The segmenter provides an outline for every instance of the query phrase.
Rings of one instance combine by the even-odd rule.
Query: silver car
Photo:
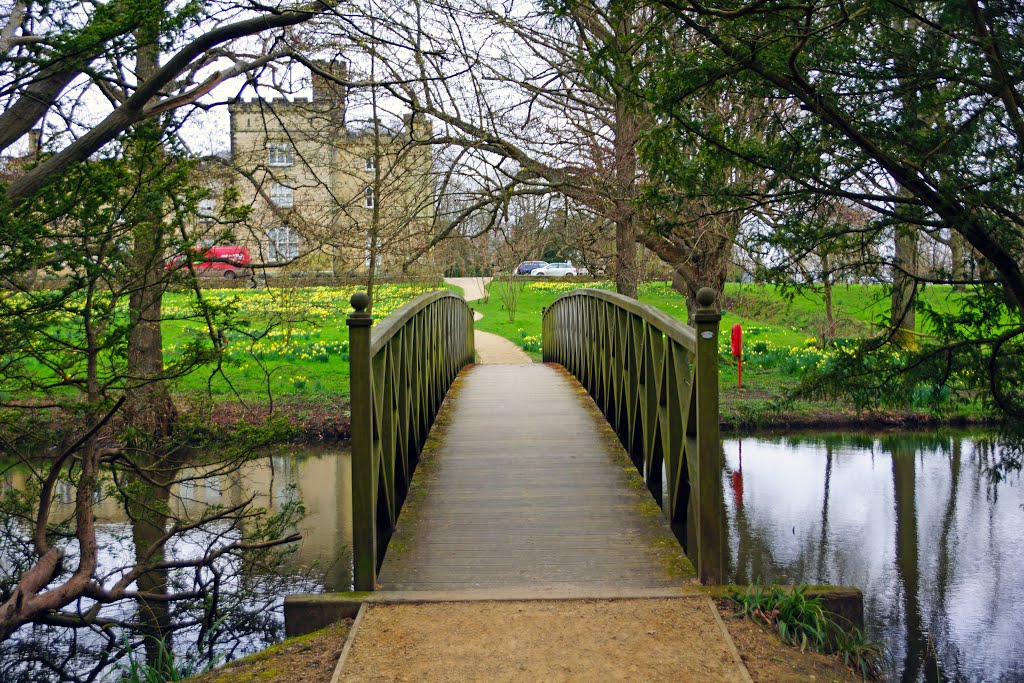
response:
[[[578,275],[578,270],[570,263],[564,262],[562,263],[550,263],[540,268],[534,270],[529,273],[533,276],[568,277],[574,277]]]

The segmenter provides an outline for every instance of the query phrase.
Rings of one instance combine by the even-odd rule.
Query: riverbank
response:
[[[824,428],[833,429],[928,428],[939,426],[991,425],[1002,419],[964,387],[935,393],[929,384],[916,387],[911,396],[878,394],[858,408],[851,401],[834,399],[830,395],[845,395],[840,391],[804,390],[808,397],[791,398],[807,377],[843,357],[857,340],[874,335],[885,312],[886,292],[879,285],[849,285],[836,292],[834,335],[841,337],[826,343],[821,339],[823,303],[812,293],[791,298],[772,286],[729,283],[723,295],[719,345],[720,412],[723,430]],[[488,284],[489,298],[471,303],[483,316],[476,329],[499,335],[519,345],[536,361],[542,360],[542,313],[558,296],[583,286],[610,290],[612,283],[564,281],[527,282],[502,280]],[[640,285],[639,302],[656,308],[683,323],[688,319],[685,299],[664,282],[649,282]],[[935,310],[948,310],[956,306],[959,294],[950,288],[929,288],[926,299]],[[729,346],[733,325],[739,325],[743,335],[742,387],[738,386],[738,366]]]
[[[728,391],[723,391],[720,424],[721,430],[726,433],[757,431],[766,433],[799,430],[869,430],[886,431],[999,426],[1003,421],[983,415],[937,415],[923,412],[890,410],[860,411],[837,405],[803,405],[793,409],[776,408],[772,400],[758,397],[730,396]],[[202,418],[214,434],[227,434],[240,426],[259,427],[267,424],[268,420],[277,419],[286,427],[281,431],[282,441],[315,443],[327,441],[344,441],[350,437],[350,405],[345,395],[320,395],[306,399],[291,397],[273,406],[220,402],[203,411]],[[182,409],[187,415],[189,410],[187,403]]]
[[[261,441],[312,442],[343,440],[349,437],[347,330],[344,319],[348,309],[347,297],[357,289],[339,287],[257,292],[226,290],[215,294],[250,317],[252,332],[278,316],[290,321],[252,342],[229,338],[227,358],[216,374],[193,373],[170,384],[179,412],[188,423],[183,431],[187,442],[193,429],[197,440],[232,440],[237,429],[273,429]],[[865,410],[831,400],[789,400],[785,397],[797,386],[806,369],[827,358],[814,334],[821,324],[815,301],[799,298],[787,302],[776,289],[764,286],[730,284],[725,291],[728,308],[722,322],[720,368],[722,431],[817,429],[913,429],[993,425],[1000,419],[975,401],[954,398],[938,406],[927,404],[928,391],[922,391],[920,405],[886,406],[883,400]],[[540,360],[542,311],[561,293],[580,286],[608,287],[610,283],[525,282],[514,301],[508,297],[506,282],[490,282],[484,277],[447,280],[446,287],[464,293],[482,318],[476,324],[479,338],[511,343],[499,356],[489,355],[487,344],[480,344],[480,362]],[[873,320],[881,313],[878,286],[846,286],[836,300],[836,313],[844,321],[838,331],[851,335],[871,333]],[[640,299],[679,319],[685,319],[685,301],[665,283],[644,283]],[[423,285],[390,285],[377,288],[374,314],[384,316],[423,291]],[[184,319],[165,323],[168,357],[178,354],[195,321],[187,321],[179,300],[171,298],[168,310]],[[726,339],[733,323],[741,323],[745,339],[743,387],[736,387],[736,363],[728,353]],[[48,422],[53,435],[70,434],[76,424],[73,405],[66,413],[38,411],[32,418],[38,426]],[[930,306],[949,306],[954,293],[928,288]],[[117,415],[105,429],[111,435],[118,433]],[[24,403],[50,402],[26,394]],[[10,436],[44,431],[31,427]]]

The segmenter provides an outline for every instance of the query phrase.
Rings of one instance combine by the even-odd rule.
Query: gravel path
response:
[[[364,617],[339,680],[353,682],[414,681],[418,683],[462,681],[658,681],[742,683],[749,680],[732,651],[707,598],[684,598],[667,600],[559,601],[448,603],[372,606]]]
[[[446,283],[462,288],[464,292],[464,297],[467,302],[483,298],[486,294],[485,287],[493,278],[489,277],[459,277],[457,278],[445,278]]]
[[[477,355],[479,364],[532,364],[532,359],[521,348],[501,336],[481,331],[476,331],[474,336]]]

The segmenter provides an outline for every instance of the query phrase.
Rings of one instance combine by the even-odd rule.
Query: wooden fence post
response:
[[[718,293],[705,286],[699,290],[696,297],[699,307],[694,316],[697,340],[696,367],[695,371],[696,395],[698,482],[691,482],[691,496],[695,487],[697,495],[696,513],[697,519],[697,567],[699,579],[705,584],[722,584],[726,579],[724,526],[722,517],[725,513],[721,479],[721,451],[719,429],[718,339],[721,314],[714,306]]]
[[[365,292],[357,292],[349,299],[354,311],[348,315],[350,365],[352,482],[353,564],[353,582],[355,591],[374,591],[376,586],[377,541],[376,536],[376,499],[377,487],[373,448],[372,379],[371,359],[370,355],[372,316],[367,311],[371,300]]]

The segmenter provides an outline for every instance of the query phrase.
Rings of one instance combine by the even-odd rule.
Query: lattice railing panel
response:
[[[687,326],[658,310],[624,296],[600,290],[579,289],[560,296],[545,312],[543,326],[544,361],[559,363],[575,375],[602,410],[649,488],[696,561],[702,581],[721,581],[724,576],[724,550],[721,535],[721,504],[717,350],[719,315],[712,307],[716,298],[712,290],[702,290],[699,299],[703,306],[696,314],[696,328]]]
[[[376,572],[410,486],[418,457],[447,391],[462,368],[473,361],[475,353],[473,338],[473,312],[462,298],[448,291],[427,293],[394,312],[371,329],[372,319],[365,311],[370,299],[364,294],[353,295],[352,304],[357,311],[349,316],[352,423],[354,584],[357,590],[374,590]]]

